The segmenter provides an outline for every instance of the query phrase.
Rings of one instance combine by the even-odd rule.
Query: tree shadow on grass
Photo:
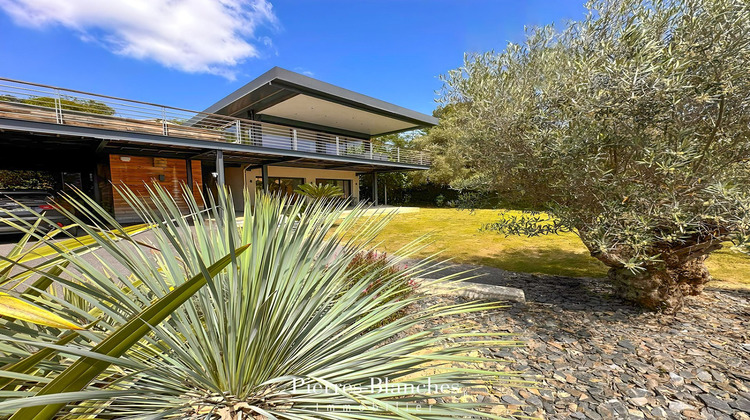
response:
[[[607,267],[586,254],[555,247],[541,249],[500,251],[496,255],[486,256],[476,255],[471,258],[461,258],[466,264],[447,265],[440,274],[444,275],[472,270],[467,276],[477,276],[467,281],[478,283],[518,288],[524,291],[527,302],[548,306],[557,311],[587,311],[604,315],[616,312],[627,317],[644,313],[642,309],[614,294],[614,289],[606,277]],[[712,288],[709,283],[707,290],[717,290],[731,298],[745,301],[750,300],[750,289],[740,289]]]
[[[468,259],[477,270],[474,274],[480,276],[470,280],[472,282],[518,288],[524,291],[527,301],[537,303],[555,306],[562,310],[587,311],[599,311],[618,310],[641,312],[636,307],[614,295],[612,288],[606,278],[607,267],[587,254],[560,247],[546,247],[543,248],[504,250],[489,256],[478,256]],[[471,268],[471,265],[458,265],[453,272]]]
[[[597,260],[586,253],[573,251],[562,247],[546,247],[544,248],[502,250],[491,255],[479,256],[472,258],[474,264],[498,268],[509,271],[524,273],[544,274],[557,276],[576,277],[607,277],[607,267]]]
[[[640,309],[614,295],[613,290],[606,278],[580,277],[515,272],[487,266],[467,264],[445,265],[438,275],[445,275],[472,270],[464,277],[475,276],[467,281],[478,283],[517,288],[524,291],[527,302],[536,304],[547,305],[562,311],[577,311],[610,312],[617,311],[635,314],[642,313]]]

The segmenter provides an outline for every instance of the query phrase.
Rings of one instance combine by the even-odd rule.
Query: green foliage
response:
[[[571,231],[571,228],[561,223],[559,219],[551,217],[544,213],[529,211],[519,214],[513,214],[507,211],[503,211],[495,222],[484,224],[482,228],[483,231],[492,231],[505,233],[506,236],[515,235],[522,235],[530,237],[553,234],[566,233]]]
[[[190,279],[158,299],[107,336],[98,344],[91,349],[92,355],[81,357],[36,393],[34,397],[79,392],[94,379],[112,365],[114,361],[104,359],[120,357],[138,343],[151,329],[151,325],[157,325],[172,314],[206,284],[208,278],[215,276],[222,271],[249,247],[249,244],[241,247],[207,267]],[[9,420],[34,419],[51,419],[67,404],[63,402],[25,407],[17,411]]]
[[[440,194],[435,199],[435,205],[438,207],[442,207],[446,204],[446,200],[444,195]]]
[[[394,260],[389,259],[386,253],[380,253],[373,250],[360,252],[352,259],[347,268],[350,287],[354,287],[361,282],[363,278],[374,272],[383,273],[382,277],[371,279],[370,282],[362,292],[363,295],[373,295],[377,298],[384,286],[389,283],[394,286],[394,292],[385,298],[387,302],[397,302],[411,298],[417,293],[417,282],[409,276],[408,271],[399,267],[398,263],[394,263]],[[378,324],[371,327],[372,329],[381,327],[407,315],[411,307],[405,307],[385,319]]]
[[[36,283],[38,294],[17,293],[20,297],[89,328],[75,333],[61,333],[58,329],[7,318],[0,319],[0,354],[6,364],[0,371],[6,383],[0,401],[0,412],[22,419],[114,418],[249,419],[259,418],[314,419],[324,417],[332,419],[352,418],[352,406],[358,418],[498,418],[481,412],[482,404],[435,403],[427,413],[403,409],[405,404],[446,395],[425,390],[399,393],[369,388],[371,378],[387,378],[391,383],[456,384],[462,388],[482,386],[494,377],[508,377],[505,373],[448,366],[451,362],[482,363],[482,358],[463,356],[472,351],[509,344],[499,339],[473,343],[471,326],[445,324],[445,316],[494,308],[498,305],[471,303],[447,306],[432,306],[394,318],[423,297],[419,294],[404,295],[404,280],[434,269],[431,259],[403,269],[393,269],[422,244],[416,241],[385,263],[376,258],[355,268],[353,261],[366,252],[388,218],[366,218],[362,206],[347,212],[345,201],[319,200],[309,204],[266,194],[244,198],[243,214],[237,221],[232,197],[221,196],[205,215],[188,190],[183,191],[192,215],[184,216],[175,200],[157,184],[144,199],[123,188],[118,191],[145,222],[149,235],[137,238],[135,231],[122,227],[84,193],[68,200],[76,212],[87,215],[88,224],[70,212],[65,214],[87,234],[75,239],[66,228],[58,233],[71,239],[61,240],[40,234],[34,225],[17,219],[17,227],[39,242],[24,241],[5,262],[16,271],[6,283],[20,290],[42,268],[53,282]],[[428,377],[420,373],[426,363],[442,365],[439,372]],[[28,252],[47,249],[45,258],[29,257]]]
[[[449,185],[457,189],[473,188],[465,186],[465,180],[471,177],[472,173],[467,164],[469,160],[471,151],[467,149],[458,141],[462,133],[455,128],[462,124],[464,118],[460,112],[465,106],[459,103],[453,104],[441,104],[432,114],[440,120],[440,124],[427,130],[426,135],[416,138],[414,142],[419,148],[431,152],[432,162],[428,171],[421,171],[416,175],[424,182],[428,181],[436,184]]]
[[[398,147],[402,149],[415,149],[415,143],[417,139],[425,134],[425,130],[421,129],[401,133],[382,135],[371,139],[372,144],[376,146],[394,147]]]
[[[89,99],[82,99],[63,96],[59,99],[60,107],[65,110],[75,111],[103,115],[115,115],[115,109],[100,101]],[[44,96],[36,96],[25,98],[21,98],[11,95],[0,95],[0,101],[13,102],[44,107],[53,108],[57,108],[57,99],[52,97]]]
[[[50,173],[43,171],[17,170],[0,170],[0,189],[4,190],[13,189],[49,190],[53,189],[55,184],[54,179]]]
[[[667,296],[698,292],[709,277],[701,265],[704,258],[724,241],[732,241],[737,249],[746,250],[750,222],[750,112],[750,4],[742,0],[630,0],[615,2],[600,0],[590,2],[586,20],[570,23],[561,33],[548,26],[531,30],[524,45],[509,44],[504,52],[467,56],[463,67],[447,74],[442,98],[445,113],[440,131],[447,143],[446,154],[458,153],[465,171],[453,186],[496,192],[507,202],[525,201],[535,208],[548,210],[559,229],[575,230],[593,255],[612,268],[611,277],[642,284],[643,288],[628,296],[650,307],[676,306],[679,302],[667,302]],[[529,220],[518,220],[530,234],[555,232],[542,223],[536,232]],[[495,225],[501,231],[513,233],[519,229],[506,222]]]
[[[375,293],[388,281],[397,287],[398,291],[391,295],[388,299],[397,301],[403,299],[413,296],[416,292],[417,285],[414,279],[409,276],[409,272],[404,268],[399,267],[398,263],[399,259],[391,260],[386,253],[371,250],[361,252],[354,256],[348,267],[348,276],[350,284],[353,286],[359,283],[363,277],[368,276],[372,271],[383,273],[383,277],[375,279],[367,286],[363,292],[364,294]]]
[[[343,190],[338,186],[330,184],[323,184],[310,183],[299,185],[294,191],[296,194],[316,200],[320,200],[336,198],[340,198],[344,196]]]
[[[424,142],[422,139],[429,130],[419,129],[403,133],[391,134],[376,137],[370,140],[376,146],[382,146],[390,148],[399,148],[402,150],[423,150]],[[428,180],[423,171],[411,171],[409,172],[390,172],[378,174],[380,184],[384,186],[387,185],[390,191],[407,190],[423,184]]]
[[[83,112],[104,115],[115,115],[115,110],[114,109],[102,102],[94,100],[88,100],[76,98],[72,98],[63,96],[59,101],[60,103],[60,107],[64,110]],[[21,101],[24,104],[55,108],[55,98],[49,97],[32,97]]]

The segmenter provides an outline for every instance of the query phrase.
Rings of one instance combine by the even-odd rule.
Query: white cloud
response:
[[[218,74],[230,78],[234,78],[234,68],[243,61],[260,55],[257,45],[268,47],[273,45],[269,37],[256,37],[255,33],[260,26],[266,24],[276,26],[278,22],[270,3],[266,0],[0,0],[0,6],[20,25],[36,28],[58,25],[77,31],[83,40],[99,42],[115,53],[141,59],[152,59],[165,66],[189,72]]]
[[[301,67],[297,67],[293,69],[295,71],[302,74],[310,77],[314,77],[314,72],[304,69],[306,68]]]

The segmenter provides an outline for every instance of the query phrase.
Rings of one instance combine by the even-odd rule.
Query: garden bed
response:
[[[523,288],[528,302],[513,304],[504,309],[472,316],[478,331],[514,333],[528,344],[525,348],[487,349],[487,354],[500,359],[511,359],[512,363],[498,365],[498,369],[523,371],[528,377],[540,381],[539,389],[511,389],[498,387],[491,393],[479,392],[473,397],[506,403],[509,409],[549,419],[680,418],[713,419],[749,419],[750,401],[750,290],[709,289],[701,296],[688,298],[684,309],[676,316],[643,312],[616,298],[601,279],[575,278],[511,273],[495,269],[483,268],[489,274],[480,280],[486,283]],[[448,302],[465,298],[444,296],[436,299]],[[451,269],[467,269],[468,265]]]

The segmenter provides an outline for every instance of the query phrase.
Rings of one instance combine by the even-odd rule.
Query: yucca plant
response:
[[[354,272],[350,261],[373,247],[373,240],[389,218],[364,218],[362,206],[346,213],[346,202],[318,201],[306,205],[284,198],[259,194],[254,204],[245,196],[244,213],[236,221],[232,198],[222,197],[204,214],[188,191],[184,194],[193,214],[183,217],[173,197],[156,185],[146,199],[120,188],[120,192],[151,229],[134,236],[83,195],[71,200],[72,207],[92,221],[87,223],[68,213],[98,245],[85,251],[65,249],[34,231],[33,226],[18,226],[43,243],[58,250],[61,258],[45,275],[67,292],[37,289],[34,303],[86,328],[76,333],[5,317],[1,331],[0,355],[6,364],[0,371],[4,384],[0,411],[18,419],[83,418],[278,419],[499,418],[477,403],[446,402],[458,392],[502,378],[506,384],[514,378],[480,367],[485,359],[468,354],[513,342],[452,322],[446,317],[495,308],[497,304],[422,305],[420,310],[394,319],[393,315],[422,300],[420,293],[399,300],[391,297],[403,293],[404,277],[418,277],[433,269],[433,258],[399,271],[390,269],[423,244],[418,241],[404,248],[388,264],[358,265]],[[120,266],[108,268],[104,256],[113,257]],[[362,292],[377,279],[378,293]],[[22,272],[39,270],[16,263]]]

